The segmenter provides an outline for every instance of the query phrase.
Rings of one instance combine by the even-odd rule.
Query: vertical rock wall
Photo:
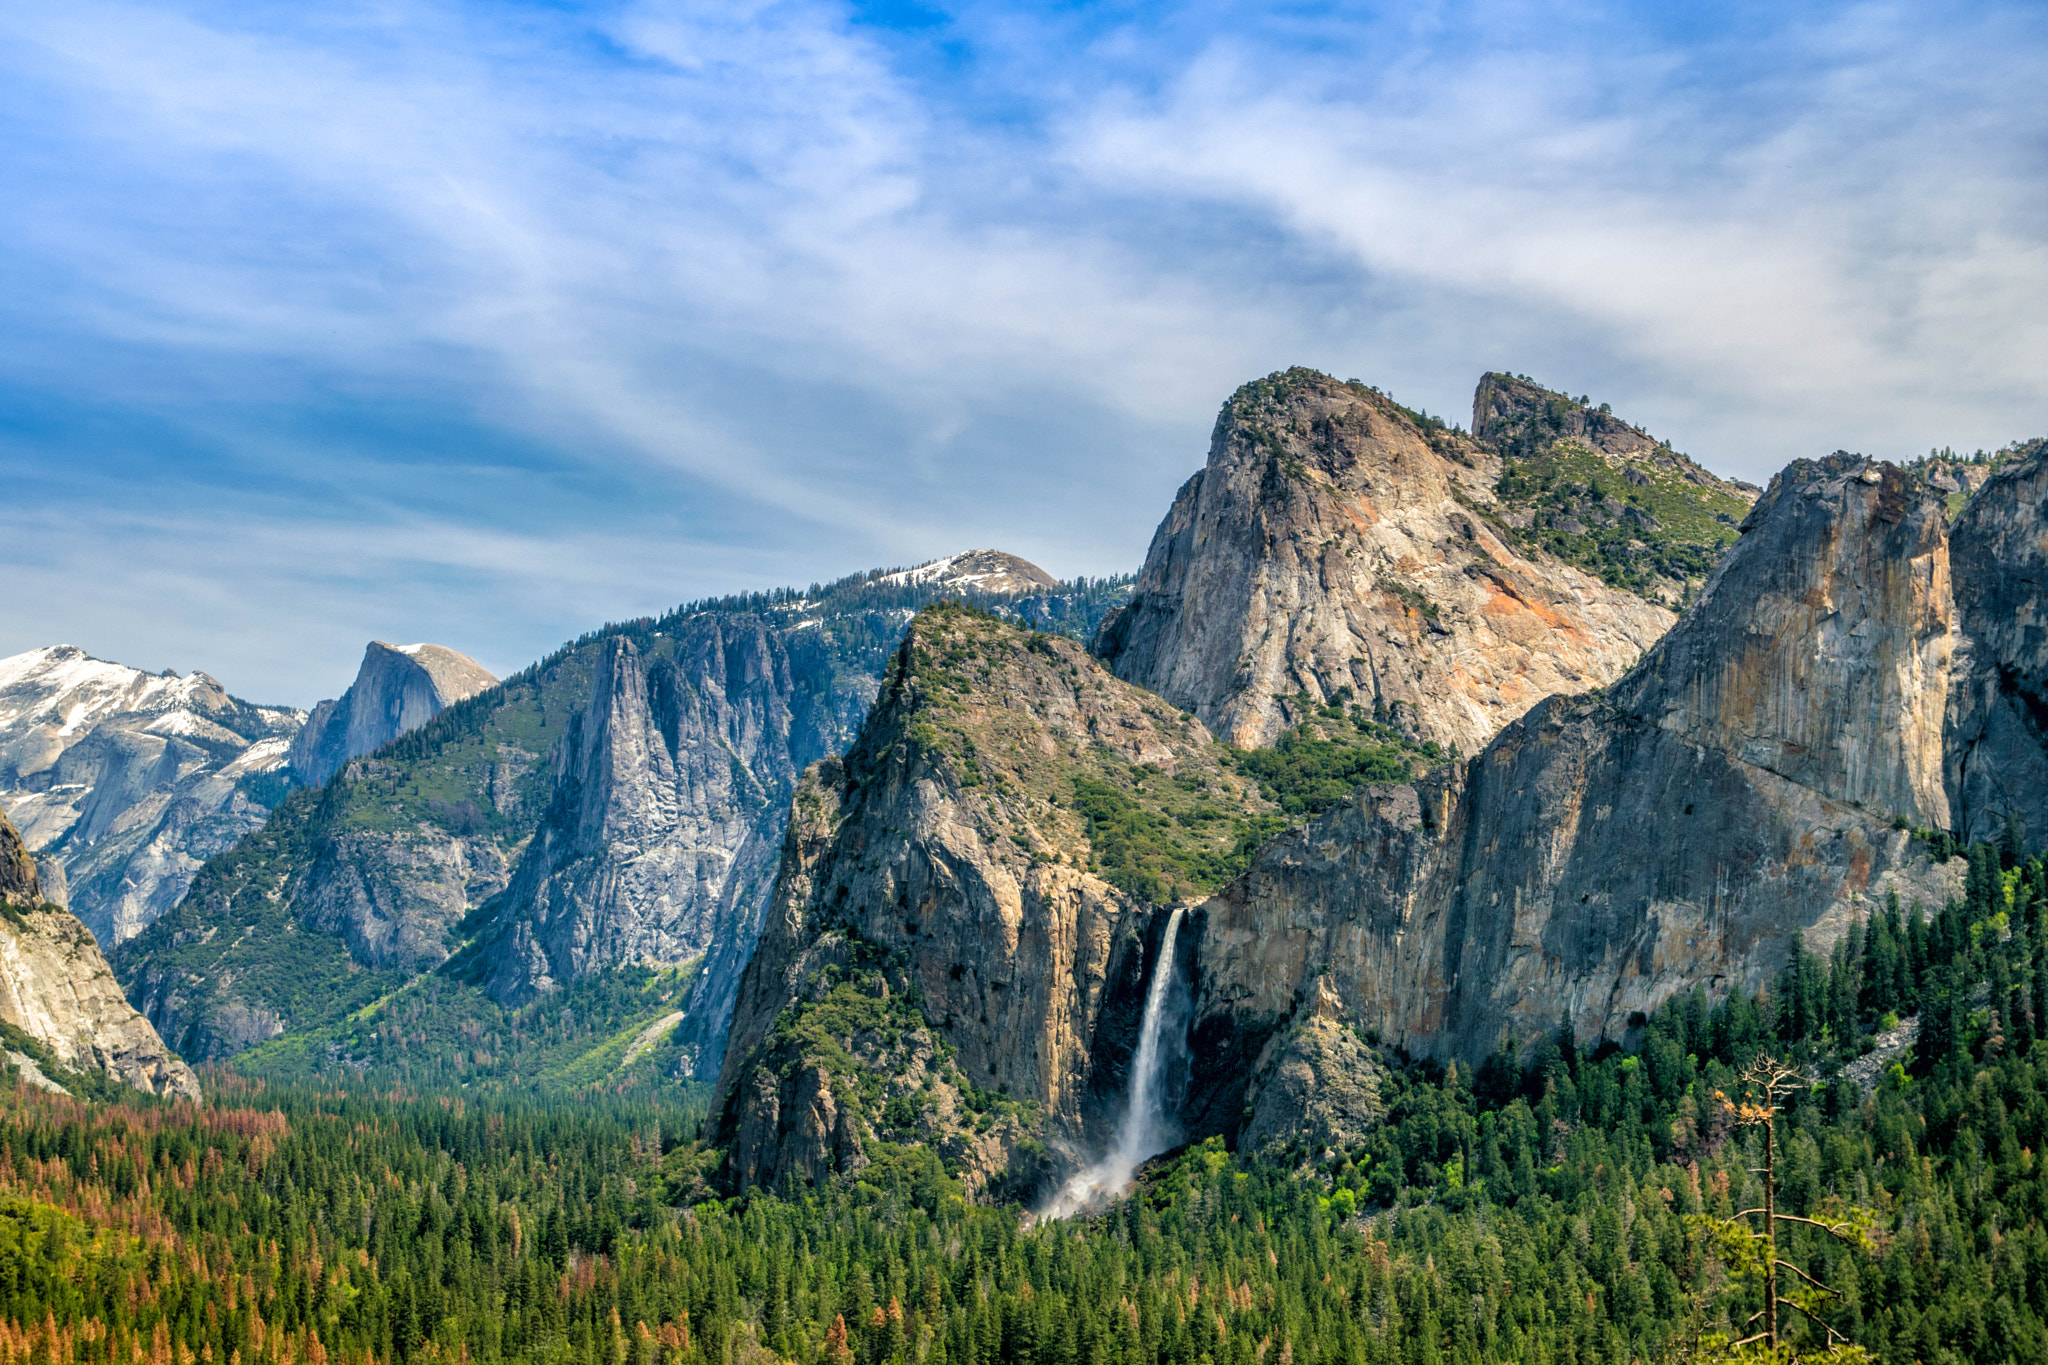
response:
[[[1942,744],[1956,626],[1941,498],[1890,467],[1844,455],[1790,466],[1773,484],[1698,604],[1637,668],[1603,694],[1552,698],[1506,728],[1477,758],[1411,787],[1375,788],[1263,852],[1247,875],[1199,909],[1197,1074],[1210,1079],[1189,1101],[1195,1128],[1235,1130],[1249,1081],[1256,1096],[1306,1005],[1420,1054],[1477,1061],[1511,1035],[1527,1041],[1568,1020],[1581,1036],[1625,1041],[1642,1014],[1690,986],[1758,988],[1779,968],[1794,935],[1826,945],[1888,881],[1932,900],[1941,874],[1916,857],[1905,824],[1943,823]],[[1254,1114],[1253,1126],[1284,1126],[1285,1116]]]
[[[1961,605],[1960,664],[1947,724],[1946,771],[1954,827],[1971,838],[1999,838],[2008,819],[2017,819],[2031,848],[2048,844],[2048,533],[2044,533],[2044,509],[2048,509],[2048,462],[2037,441],[2035,452],[2001,470],[1973,497],[1956,521],[1951,550],[1956,594]]]

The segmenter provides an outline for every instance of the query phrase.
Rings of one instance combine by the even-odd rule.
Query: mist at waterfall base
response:
[[[1129,1186],[1140,1163],[1174,1145],[1179,1137],[1178,1125],[1168,1119],[1167,1096],[1169,1074],[1185,1049],[1186,992],[1177,989],[1176,944],[1184,909],[1176,907],[1170,913],[1147,989],[1138,1047],[1131,1066],[1127,1105],[1112,1148],[1096,1164],[1072,1176],[1039,1212],[1037,1217],[1062,1219],[1103,1206]]]

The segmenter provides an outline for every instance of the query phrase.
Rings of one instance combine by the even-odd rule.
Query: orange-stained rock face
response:
[[[1210,1080],[1189,1099],[1191,1128],[1229,1129],[1263,1082],[1306,999],[1340,1000],[1339,1017],[1418,1054],[1478,1060],[1511,1036],[1526,1044],[1568,1020],[1583,1038],[1627,1039],[1632,1017],[1691,987],[1758,989],[1778,970],[1795,935],[1822,949],[1889,889],[1935,906],[1953,892],[1954,869],[1930,865],[1905,828],[1948,824],[1942,750],[1959,645],[1942,496],[1894,468],[1843,455],[1790,466],[1764,495],[1700,601],[1636,668],[1600,696],[1550,698],[1507,727],[1477,758],[1411,786],[1370,789],[1305,830],[1269,845],[1246,876],[1192,914],[1199,975],[1196,1074]],[[1259,1114],[1253,1126],[1278,1130],[1283,1118]]]
[[[1509,545],[1493,490],[1500,459],[1459,432],[1424,430],[1391,400],[1369,389],[1298,369],[1239,389],[1218,419],[1207,466],[1182,488],[1155,537],[1131,604],[1108,623],[1097,648],[1119,677],[1159,692],[1241,747],[1265,745],[1296,720],[1289,701],[1303,693],[1319,706],[1345,688],[1366,706],[1393,710],[1412,733],[1472,753],[1541,697],[1603,686],[1620,676],[1675,620],[1669,611],[1545,556],[1528,558]]]

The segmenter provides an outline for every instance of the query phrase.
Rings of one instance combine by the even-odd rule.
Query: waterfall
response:
[[[1160,1099],[1163,1060],[1160,1054],[1167,1002],[1174,975],[1174,957],[1177,934],[1184,910],[1176,907],[1170,913],[1147,990],[1138,1047],[1132,1066],[1127,1106],[1112,1149],[1093,1166],[1072,1176],[1038,1216],[1062,1219],[1105,1202],[1128,1186],[1140,1162],[1169,1146],[1171,1139]]]

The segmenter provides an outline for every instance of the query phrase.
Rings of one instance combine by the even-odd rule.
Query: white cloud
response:
[[[1244,204],[1375,275],[1453,295],[1448,312],[1496,310],[1558,325],[1580,345],[1556,380],[1621,368],[1647,377],[1649,397],[1755,476],[1822,442],[1862,442],[1894,456],[1933,439],[2038,424],[2038,377],[2048,359],[2048,333],[2026,299],[2043,297],[2048,265],[2039,230],[2042,183],[2027,171],[2048,120],[2032,96],[2044,64],[2038,42],[1993,53],[2000,24],[1903,33],[1895,15],[1855,13],[1816,30],[1788,32],[1781,62],[1823,70],[1810,89],[1787,78],[1753,91],[1682,80],[1669,52],[1503,51],[1414,71],[1321,62],[1283,68],[1221,41],[1155,99],[1106,102],[1069,125],[1069,153],[1091,174],[1126,191]]]
[[[398,0],[343,11],[30,2],[0,12],[0,172],[11,184],[0,351],[37,408],[87,414],[48,441],[17,430],[7,449],[35,471],[46,588],[65,604],[0,624],[18,647],[104,625],[100,652],[170,651],[284,698],[300,658],[353,660],[366,634],[443,638],[503,666],[591,623],[690,597],[998,543],[1068,573],[1134,565],[1172,489],[1200,460],[1214,407],[1240,380],[1295,362],[1363,376],[1456,417],[1480,369],[1503,366],[1601,397],[1719,467],[1757,478],[1794,455],[1989,442],[2039,427],[2044,287],[2040,21],[2016,10],[1931,22],[1910,9],[1848,7],[1677,43],[1621,12],[1445,7],[1387,23],[1193,6],[1140,21],[977,5],[941,36],[966,57],[861,30],[832,4],[627,4],[595,12]]]

